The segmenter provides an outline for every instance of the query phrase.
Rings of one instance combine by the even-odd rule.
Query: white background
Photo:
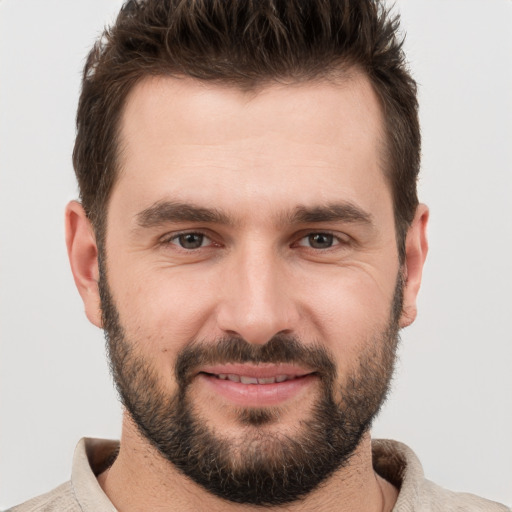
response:
[[[393,394],[376,424],[374,434],[407,442],[421,458],[428,478],[455,490],[466,490],[512,505],[512,269],[512,2],[508,0],[399,0],[396,7],[402,13],[408,56],[419,84],[424,143],[420,195],[431,206],[430,249],[416,324],[405,331]],[[0,0],[0,321],[1,343],[0,366],[0,509],[44,492],[69,478],[73,448],[80,436],[119,437],[120,411],[105,362],[102,333],[87,323],[68,267],[63,235],[63,212],[66,202],[77,195],[71,163],[75,113],[82,65],[89,46],[120,5],[118,0]]]

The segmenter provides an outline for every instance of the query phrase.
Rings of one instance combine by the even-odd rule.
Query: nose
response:
[[[233,256],[222,284],[223,294],[217,310],[217,320],[218,326],[224,334],[240,336],[251,344],[264,344],[277,334],[291,334],[297,330],[300,316],[297,305],[294,300],[290,281],[286,267],[286,263],[274,250],[251,246],[239,251]]]

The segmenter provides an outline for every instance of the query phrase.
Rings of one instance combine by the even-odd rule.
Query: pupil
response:
[[[190,233],[179,236],[179,240],[180,244],[183,248],[189,249],[193,249],[201,247],[203,240],[203,235],[199,234]]]
[[[333,236],[329,234],[321,233],[317,233],[319,234],[314,234],[309,236],[310,245],[314,248],[328,248],[332,246],[333,240]]]

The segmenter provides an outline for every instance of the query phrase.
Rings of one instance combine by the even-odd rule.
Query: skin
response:
[[[106,241],[108,282],[128,339],[138,339],[136,350],[156,367],[163,390],[171,394],[176,388],[173,366],[177,352],[192,340],[212,340],[235,333],[251,343],[263,344],[278,333],[294,334],[306,343],[320,343],[333,354],[340,378],[350,372],[370,337],[384,330],[388,322],[399,266],[390,187],[382,170],[383,124],[380,104],[367,78],[357,73],[341,84],[321,82],[296,85],[269,85],[254,93],[223,86],[199,83],[191,79],[151,78],[137,85],[128,98],[121,124],[121,172],[109,200]],[[98,480],[118,510],[252,510],[217,498],[184,477],[141,436],[125,412],[120,453],[112,468]],[[372,471],[370,435],[365,434],[349,464],[303,500],[280,508],[284,510],[391,510],[397,495],[396,489]],[[67,244],[73,274],[90,321],[101,328],[97,255],[94,233],[79,203],[71,202],[67,209]],[[416,317],[416,300],[427,250],[426,228],[429,209],[420,204],[406,238],[404,305],[399,326],[408,326]],[[191,398],[202,419],[213,428],[236,441],[242,429],[236,413],[237,404],[198,377],[191,385]],[[279,421],[260,427],[288,434],[309,414],[320,389],[314,379],[281,401]],[[166,219],[144,226],[142,211],[168,201],[221,211],[226,218],[203,221]],[[333,204],[352,207],[365,215],[355,221],[342,217],[316,220],[292,218],[298,208],[321,208]],[[201,248],[190,250],[180,247],[178,235],[186,231],[207,235]],[[310,234],[333,234],[332,247],[312,248]]]

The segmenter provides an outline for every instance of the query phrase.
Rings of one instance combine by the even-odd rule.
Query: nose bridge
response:
[[[241,245],[233,254],[228,271],[228,276],[225,282],[225,293],[218,316],[219,327],[225,332],[239,335],[250,343],[261,344],[265,343],[279,332],[289,332],[294,329],[294,322],[298,316],[294,312],[293,300],[287,292],[287,286],[285,281],[284,262],[278,251],[269,243],[259,242],[253,239]]]

